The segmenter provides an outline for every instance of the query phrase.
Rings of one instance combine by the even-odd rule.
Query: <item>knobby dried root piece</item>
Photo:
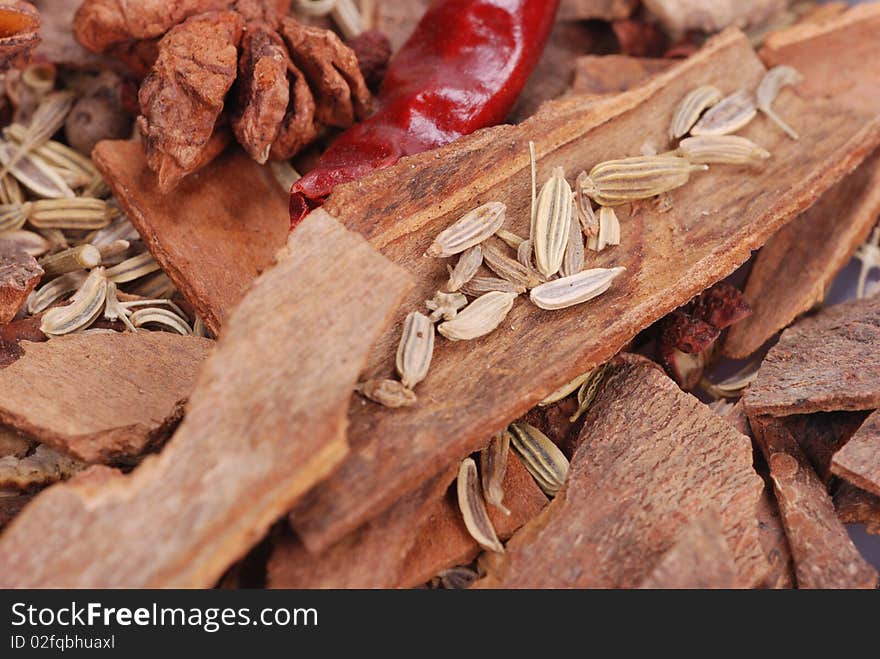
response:
[[[12,0],[0,6],[0,71],[4,71],[13,65],[25,63],[33,50],[39,42],[40,20],[40,14],[32,4],[18,0]]]
[[[170,30],[160,43],[160,54],[150,74],[145,80],[139,92],[139,100],[143,114],[138,120],[138,126],[144,139],[148,163],[157,176],[160,191],[168,192],[201,164],[228,92],[236,78],[237,70],[238,47],[244,26],[240,16],[233,12],[221,12],[192,17]]]
[[[846,479],[856,486],[880,497],[880,413],[874,412],[843,447],[835,453],[831,462],[831,471],[842,478]]]
[[[787,429],[774,418],[750,416],[752,428],[770,467],[770,472],[795,564],[798,588],[876,588],[878,576],[876,570],[865,561],[851,541],[845,529],[837,517],[830,497],[794,438]]]
[[[880,340],[880,296],[840,304],[827,308],[817,315],[803,320],[783,332],[779,341],[768,353],[760,368],[756,379],[745,393],[744,400],[750,416],[761,415],[783,416],[821,411],[866,410],[880,408],[880,362],[876,358]]]
[[[408,276],[321,212],[314,213],[297,228],[277,266],[260,277],[228,323],[212,357],[205,363],[190,399],[186,419],[164,450],[126,476],[94,470],[41,494],[0,538],[0,584],[69,587],[209,587],[267,531],[268,527],[305,492],[337,465],[346,452],[345,428],[350,396],[371,344],[411,283]],[[338,248],[344,251],[346,259],[333,258]],[[48,523],[61,517],[69,522],[63,525]]]
[[[739,583],[736,564],[723,534],[719,515],[714,510],[709,510],[691,521],[676,538],[675,543],[666,553],[639,587],[645,589],[728,589],[737,587]]]
[[[43,270],[33,257],[20,248],[17,243],[2,239],[4,235],[0,234],[0,325],[12,321],[18,312],[22,308],[39,281],[43,274]]]
[[[627,267],[605,294],[589,302],[589,323],[603,330],[584,334],[584,309],[576,307],[548,313],[529,304],[515,304],[500,331],[465,346],[443,341],[435,347],[429,382],[422,383],[421,404],[389,414],[376,406],[363,405],[352,412],[352,454],[340,470],[319,486],[296,511],[294,525],[311,551],[328,546],[434,475],[441,464],[451,464],[484,445],[487,427],[499,428],[523,415],[545,396],[592,367],[607,361],[638,333],[736,269],[784,223],[794,217],[869,154],[879,138],[875,114],[841,107],[821,94],[786,101],[787,118],[805,130],[795,143],[766,122],[754,122],[741,134],[775,153],[761,172],[723,167],[692,177],[688,185],[669,193],[674,205],[660,223],[652,213],[620,218],[627,234],[622,246],[596,254],[589,267]],[[460,140],[437,153],[411,158],[404,164],[337,188],[323,207],[353,230],[365,235],[390,258],[413,272],[418,285],[395,318],[396,323],[443,287],[449,278],[443,261],[422,256],[438,232],[486,200],[499,200],[507,205],[506,229],[521,237],[529,234],[531,193],[528,142],[534,140],[543,172],[564,165],[570,183],[581,169],[639,151],[645,140],[664,145],[668,137],[668,121],[683,96],[698,85],[713,84],[726,92],[739,88],[754,89],[764,73],[746,39],[734,31],[716,37],[692,57],[630,92],[598,99],[574,97],[552,102],[537,116],[517,126],[498,127]],[[365,377],[386,377],[392,368],[400,333],[388,332],[377,344]],[[399,186],[403,176],[419,185]],[[418,452],[413,449],[412,437],[420,437]],[[859,76],[857,67],[840,75]],[[477,373],[478,377],[461,378],[461,373]],[[779,184],[768,190],[766,180]]]
[[[185,181],[167,196],[158,190],[154,177],[148,167],[140,145],[132,142],[105,141],[94,150],[95,161],[132,223],[144,238],[155,258],[214,334],[218,336],[224,319],[258,275],[274,262],[275,254],[283,247],[289,228],[287,192],[280,189],[267,169],[258,166],[242,153],[230,153],[216,160],[203,170],[196,181]]]
[[[613,364],[598,395],[585,420],[581,444],[574,454],[565,487],[543,513],[516,533],[507,546],[506,558],[495,565],[482,585],[496,587],[635,587],[642,583],[667,551],[672,547],[687,521],[712,509],[719,511],[721,530],[735,561],[737,586],[752,586],[763,580],[768,568],[759,540],[755,512],[763,484],[752,468],[751,442],[697,400],[684,393],[653,364],[642,358],[627,356]]]
[[[137,455],[167,438],[183,415],[183,406],[194,385],[198,370],[211,349],[212,341],[157,332],[134,335],[74,335],[58,338],[46,343],[25,344],[23,356],[0,372],[0,385],[4,392],[0,413],[2,423],[57,449],[89,462],[105,462],[121,456]]]
[[[69,478],[87,467],[85,463],[44,445],[39,445],[32,454],[22,457],[7,456],[0,459],[0,488],[19,490],[23,491],[46,486]]]
[[[597,95],[627,91],[653,75],[664,72],[674,66],[674,61],[656,58],[640,58],[623,55],[587,55],[576,58],[574,77],[570,90],[576,94],[590,94]]]
[[[845,524],[864,524],[867,532],[876,535],[880,535],[880,497],[874,495],[858,488],[843,480],[839,485],[834,495],[834,505],[841,522]]]
[[[276,540],[268,567],[268,584],[270,588],[410,588],[423,584],[443,570],[467,563],[476,557],[480,549],[465,527],[450,485],[458,470],[456,466],[429,481],[412,494],[320,554],[310,554],[298,539],[289,534]],[[501,485],[510,515],[491,505],[488,510],[489,518],[500,539],[505,540],[523,524],[537,515],[548,502],[516,456],[511,454]]]

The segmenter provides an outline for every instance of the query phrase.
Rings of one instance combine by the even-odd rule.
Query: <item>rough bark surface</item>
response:
[[[675,66],[676,62],[672,60],[653,58],[642,58],[616,54],[614,55],[587,55],[578,57],[575,63],[574,77],[570,91],[575,94],[603,94],[623,92],[641,84],[651,76],[665,71]]]
[[[831,462],[831,472],[849,481],[858,487],[880,497],[880,412],[874,412],[855,433],[851,438],[840,450],[835,453]]]
[[[836,514],[831,498],[795,439],[784,425],[772,417],[751,417],[752,427],[770,468],[770,472],[794,560],[798,587],[803,589],[822,588],[874,588],[877,584],[877,572],[859,553]]]
[[[8,323],[13,320],[43,275],[43,270],[32,256],[19,249],[9,242],[3,240],[0,233],[0,324]]]
[[[198,372],[214,344],[211,340],[162,332],[140,332],[136,334],[73,334],[42,343],[23,343],[24,355],[6,368],[0,369],[0,422],[61,451],[91,463],[104,463],[123,456],[135,456],[166,439],[183,416],[183,407],[195,384]]]
[[[880,497],[874,495],[858,488],[845,481],[840,483],[834,495],[834,503],[839,519],[845,524],[864,524],[867,532],[876,535],[880,535]]]
[[[735,560],[738,585],[751,586],[761,583],[769,569],[759,539],[755,511],[764,485],[752,467],[751,442],[692,396],[683,392],[651,362],[628,355],[614,364],[587,416],[583,432],[585,439],[573,457],[565,487],[540,516],[518,531],[508,544],[506,552],[482,585],[497,587],[635,587],[642,583],[652,568],[675,543],[680,532],[693,519],[714,508],[720,515],[722,533]]]
[[[411,283],[406,274],[323,213],[313,213],[294,233],[278,265],[260,277],[231,318],[213,356],[206,362],[188,406],[186,419],[161,454],[146,460],[128,477],[100,466],[43,492],[0,537],[0,584],[4,587],[207,587],[213,585],[227,567],[244,554],[301,495],[335,468],[346,453],[346,407],[371,344]],[[336,249],[347,256],[339,260]]]
[[[818,195],[855,167],[873,148],[880,135],[876,122],[821,96],[802,98],[787,88],[776,101],[803,133],[796,143],[759,117],[743,133],[775,153],[762,172],[717,166],[668,196],[673,208],[662,215],[644,211],[632,217],[621,207],[622,245],[593,257],[592,267],[626,266],[627,270],[604,295],[584,305],[557,312],[544,312],[522,300],[516,304],[500,329],[486,337],[461,344],[438,342],[431,371],[420,387],[418,405],[392,413],[371,404],[352,409],[352,454],[340,471],[314,491],[296,512],[296,530],[312,552],[328,547],[453,462],[478,449],[488,434],[517,418],[550,393],[589,368],[608,360],[640,331],[735,270],[782,225],[814,202]],[[435,236],[463,213],[492,199],[507,204],[506,229],[528,235],[530,192],[528,140],[536,141],[540,182],[558,165],[572,182],[581,170],[607,159],[638,154],[646,140],[664,145],[671,116],[682,97],[696,85],[712,83],[729,92],[741,87],[754,89],[765,72],[744,36],[732,30],[713,39],[696,55],[630,92],[606,97],[573,97],[548,104],[542,112],[518,127],[506,126],[479,132],[443,149],[415,157],[334,192],[323,207],[350,228],[364,234],[391,259],[413,272],[418,283],[390,331],[381,339],[369,362],[368,377],[386,377],[391,372],[404,313],[420,307],[447,283],[446,261],[422,256]]]
[[[880,361],[877,356],[880,345],[880,296],[840,304],[827,308],[816,316],[805,319],[783,332],[779,341],[768,353],[761,365],[755,380],[745,392],[744,401],[750,417],[757,415],[784,416],[822,411],[855,410],[872,410],[880,407]]]
[[[273,263],[277,251],[283,247],[289,228],[288,195],[274,179],[269,169],[256,164],[242,152],[234,151],[221,156],[204,169],[185,180],[170,194],[159,193],[155,177],[147,165],[141,146],[137,142],[108,141],[98,144],[92,156],[128,216],[161,266],[215,334],[219,334],[225,318],[242,297],[255,278]]]

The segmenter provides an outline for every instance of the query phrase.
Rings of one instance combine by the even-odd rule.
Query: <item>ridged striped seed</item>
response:
[[[433,323],[440,319],[447,320],[451,320],[457,316],[459,310],[465,307],[468,302],[466,296],[462,293],[458,292],[454,293],[446,293],[439,290],[432,299],[425,302],[428,309],[432,311],[429,318]]]
[[[585,270],[575,275],[553,280],[531,290],[530,297],[531,301],[541,309],[550,310],[557,310],[580,304],[596,297],[607,291],[614,279],[626,269],[622,267],[613,268],[598,268]]]
[[[649,198],[685,185],[693,171],[702,171],[707,169],[707,165],[694,165],[684,158],[666,155],[658,156],[640,156],[603,162],[595,166],[583,182],[584,190],[594,201],[603,206],[614,206],[636,200]]]
[[[525,423],[518,423],[510,425],[509,430],[513,448],[522,459],[525,466],[541,488],[549,496],[555,496],[564,483],[569,469],[569,462],[559,448],[543,433],[532,425]]]
[[[43,257],[38,262],[43,269],[45,278],[50,278],[78,270],[89,269],[99,266],[102,262],[101,252],[91,244],[83,244]]]
[[[474,297],[479,297],[487,293],[494,292],[498,292],[518,294],[522,294],[526,292],[526,287],[515,284],[507,280],[496,277],[483,277],[479,276],[472,279],[462,287],[461,291],[467,295]]]
[[[128,290],[132,293],[147,298],[169,298],[173,296],[176,291],[176,287],[172,280],[163,272],[159,271],[153,275],[145,278]]]
[[[759,109],[774,123],[790,137],[796,141],[799,137],[797,132],[792,128],[777,115],[772,106],[781,89],[786,86],[800,84],[803,80],[803,76],[793,67],[785,65],[780,65],[769,70],[762,79],[757,90],[757,104]]]
[[[772,155],[766,150],[744,137],[732,135],[707,135],[686,138],[680,142],[677,153],[693,163],[708,164],[752,165],[761,163]]]
[[[396,368],[403,384],[407,389],[412,389],[426,377],[431,363],[434,346],[434,325],[428,317],[416,310],[408,314],[404,322],[402,333],[396,356]]]
[[[540,283],[528,267],[504,254],[501,248],[491,242],[487,242],[482,247],[483,260],[487,267],[500,277],[518,286],[529,288]]]
[[[587,193],[587,187],[591,185],[589,175],[585,172],[581,172],[578,176],[576,180],[574,192],[574,201],[578,219],[583,233],[588,237],[593,237],[598,235],[599,226],[598,221],[593,210],[589,195]]]
[[[510,515],[510,511],[502,503],[504,494],[503,487],[503,481],[506,473],[509,454],[510,439],[509,432],[501,431],[493,435],[487,447],[482,450],[480,456],[480,469],[483,491],[486,503],[494,506],[500,510],[506,515]]]
[[[67,295],[77,291],[89,275],[84,271],[77,271],[68,273],[56,278],[40,287],[28,299],[27,307],[29,314],[36,314],[50,307],[53,303]]]
[[[450,340],[471,340],[488,334],[495,330],[503,321],[512,307],[517,295],[513,293],[497,292],[488,292],[473,301],[459,313],[455,319],[441,323],[437,329],[445,337]]]
[[[74,192],[54,169],[40,157],[34,154],[29,153],[22,156],[19,160],[9,167],[9,172],[22,184],[40,197],[51,199],[72,198],[76,196]],[[12,162],[14,147],[9,143],[0,143],[0,163],[6,164]]]
[[[61,172],[66,172],[62,175],[69,183],[74,180],[78,182],[75,187],[85,185],[94,179],[100,176],[92,161],[73,149],[59,142],[53,140],[49,140],[33,149],[33,153],[41,158],[48,164]],[[26,129],[19,124],[12,124],[3,132],[12,140],[21,143],[25,136]]]
[[[116,240],[116,241],[96,247],[101,255],[101,263],[106,266],[115,265],[124,261],[130,249],[131,245],[128,240]]]
[[[48,336],[58,336],[74,332],[91,324],[100,314],[105,302],[108,282],[103,267],[92,270],[88,277],[74,295],[69,305],[50,309],[43,317],[40,328],[42,332]]]
[[[449,292],[453,292],[457,291],[474,276],[479,269],[483,262],[483,252],[480,245],[475,245],[462,252],[455,266],[451,271],[447,288]]]
[[[578,405],[578,409],[570,418],[570,422],[574,423],[585,413],[595,398],[606,373],[608,369],[607,363],[591,370],[586,378],[581,385],[577,395]]]
[[[585,259],[584,240],[579,223],[572,221],[569,228],[569,236],[564,255],[562,266],[560,271],[562,276],[568,276],[576,274],[583,270]]]
[[[20,186],[16,179],[9,174],[0,178],[0,203],[12,205],[21,205],[25,203],[25,198]]]
[[[90,234],[87,240],[92,244],[99,247],[121,240],[133,241],[138,240],[140,236],[128,219],[124,216],[120,216],[105,227]]]
[[[75,229],[79,230],[100,229],[107,226],[112,220],[119,216],[119,211],[100,199],[79,197],[74,199],[59,199],[41,200],[33,202],[28,220],[30,224],[38,228]]]
[[[687,134],[705,111],[718,103],[722,99],[723,95],[721,91],[712,85],[704,85],[693,90],[687,94],[676,109],[670,126],[669,135],[671,139],[678,139]]]
[[[537,404],[540,407],[545,407],[557,402],[567,397],[576,391],[590,375],[592,371],[589,371],[578,376],[550,394]]]
[[[509,247],[514,250],[517,250],[522,243],[527,240],[508,230],[502,228],[497,231],[495,235]]]
[[[546,277],[550,277],[557,273],[561,267],[569,234],[572,211],[572,190],[565,178],[564,171],[561,167],[557,167],[542,188],[538,197],[535,215],[535,228],[532,237],[537,270]]]
[[[24,225],[30,211],[30,201],[23,204],[4,204],[0,205],[0,234],[5,232],[18,230]]]
[[[464,251],[469,248],[480,243],[494,234],[503,224],[505,217],[506,205],[500,202],[489,202],[469,212],[438,235],[426,253],[430,257],[449,257]]]
[[[151,307],[143,309],[139,309],[131,314],[130,319],[131,324],[138,328],[144,327],[150,325],[162,327],[182,335],[188,335],[192,334],[192,330],[187,321],[172,311],[154,307]]]
[[[708,135],[723,135],[733,133],[747,125],[755,116],[757,112],[754,100],[750,94],[742,90],[730,95],[706,112],[692,129],[691,134],[695,136]]]
[[[604,206],[600,208],[599,219],[599,224],[600,228],[597,237],[589,239],[589,248],[594,251],[602,251],[607,245],[620,245],[621,233],[619,220],[615,212],[611,207]]]
[[[5,232],[0,237],[4,241],[14,243],[17,247],[33,257],[37,257],[48,252],[51,246],[48,240],[42,236],[32,231],[24,230],[17,230]]]
[[[373,379],[357,384],[356,391],[361,395],[379,404],[392,409],[414,405],[418,401],[415,393],[408,389],[399,381],[388,379]]]
[[[467,530],[474,540],[485,550],[500,553],[504,553],[504,548],[498,538],[488,514],[475,462],[472,458],[468,457],[461,463],[457,479],[457,495],[459,507]]]
[[[126,260],[106,270],[107,278],[116,283],[124,283],[129,282],[154,272],[159,269],[159,265],[148,251]]]
[[[60,91],[47,94],[36,108],[27,127],[22,127],[20,135],[20,143],[17,147],[9,162],[4,162],[4,167],[0,176],[5,175],[15,163],[19,162],[35,148],[49,140],[62,126],[76,99],[76,95],[69,91]]]

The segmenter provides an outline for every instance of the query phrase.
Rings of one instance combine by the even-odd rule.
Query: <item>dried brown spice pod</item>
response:
[[[731,284],[724,282],[719,282],[700,294],[694,301],[691,313],[695,318],[705,321],[720,330],[725,329],[751,315],[751,307],[740,290]]]
[[[0,72],[13,65],[26,60],[39,42],[40,16],[38,11],[32,4],[18,0],[12,0],[0,6]]]
[[[371,29],[363,32],[348,40],[347,44],[354,52],[364,79],[369,89],[377,91],[385,75],[392,51],[390,42],[387,36],[379,30]]]
[[[707,321],[681,310],[676,310],[667,316],[662,323],[659,340],[665,345],[676,349],[688,354],[696,354],[708,349],[720,334],[720,329]]]

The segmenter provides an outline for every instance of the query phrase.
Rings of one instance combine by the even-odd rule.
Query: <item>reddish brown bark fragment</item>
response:
[[[863,423],[868,413],[863,412],[828,412],[780,417],[779,421],[797,441],[800,448],[804,452],[820,479],[827,488],[832,478],[832,456],[846,444]]]
[[[183,415],[183,406],[195,383],[197,373],[214,343],[210,340],[161,332],[142,332],[137,334],[76,334],[57,338],[45,343],[25,343],[23,356],[0,372],[0,422],[57,449],[89,462],[106,462],[117,457],[137,455],[167,438]]]
[[[831,498],[789,430],[774,417],[752,417],[751,422],[758,442],[770,466],[770,472],[795,564],[798,588],[874,588],[877,584],[877,572],[859,553],[836,515]]]
[[[619,49],[624,55],[636,57],[661,57],[669,44],[667,37],[656,24],[634,19],[625,19],[612,22],[612,29],[619,45]]]
[[[835,276],[848,262],[858,245],[866,239],[880,212],[880,153],[875,153],[852,174],[829,190],[809,209],[773,236],[761,250],[752,266],[744,293],[754,313],[730,329],[723,346],[724,355],[734,358],[747,358],[777,332],[822,301]]]
[[[693,315],[680,310],[676,310],[665,318],[661,325],[659,342],[688,354],[699,354],[709,348],[720,335],[720,329],[712,324]]]
[[[826,309],[814,317],[805,319],[783,332],[779,341],[768,353],[759,370],[756,378],[744,395],[745,404],[750,416],[761,415],[783,416],[821,411],[854,410],[868,410],[880,407],[880,361],[876,358],[880,345],[880,296],[836,305]]]
[[[159,192],[154,174],[148,167],[139,143],[122,141],[100,143],[93,154],[95,162],[128,216],[163,269],[193,306],[212,332],[218,335],[225,318],[257,276],[273,263],[277,251],[283,247],[289,227],[287,208],[287,191],[281,189],[268,169],[259,166],[242,153],[234,151],[221,157],[167,195]]]
[[[649,589],[727,589],[740,587],[736,564],[724,538],[718,513],[710,509],[687,524],[677,537],[673,546],[663,556],[645,580],[641,583],[640,588]]]
[[[765,171],[749,174],[738,168],[714,168],[669,195],[673,205],[660,222],[649,212],[622,221],[623,245],[596,255],[591,265],[627,267],[608,292],[583,306],[550,313],[523,302],[516,304],[498,332],[465,345],[442,342],[436,346],[431,371],[420,387],[420,404],[391,414],[375,407],[356,409],[352,415],[352,453],[340,471],[314,491],[296,512],[296,528],[311,551],[330,545],[436,474],[437,469],[479,448],[487,435],[521,416],[544,397],[589,368],[605,362],[638,333],[738,268],[773,232],[812,203],[821,192],[858,164],[873,148],[880,135],[871,117],[835,105],[832,99],[816,96],[787,101],[787,118],[803,117],[801,139],[793,142],[766,121],[752,121],[743,134],[774,151]],[[419,308],[447,283],[446,262],[422,256],[435,236],[464,213],[491,199],[507,204],[506,228],[527,236],[530,200],[529,139],[536,142],[541,180],[556,166],[563,166],[570,181],[597,162],[639,153],[645,140],[660,144],[668,140],[668,121],[684,94],[700,84],[717,84],[728,93],[740,87],[754,89],[764,73],[745,37],[730,31],[709,41],[698,54],[628,93],[598,98],[571,97],[548,104],[540,114],[520,125],[492,128],[335,190],[323,207],[366,236],[390,258],[414,273],[418,285],[396,319],[401,322],[406,309]],[[392,371],[399,335],[399,324],[377,343],[365,377],[385,377]]]
[[[849,481],[858,487],[880,497],[880,412],[874,412],[855,433],[852,437],[840,450],[835,453],[831,462],[831,472]]]
[[[565,487],[540,516],[518,531],[508,544],[507,550],[484,584],[503,587],[631,587],[641,584],[689,521],[714,507],[720,514],[723,534],[733,555],[739,584],[753,585],[763,580],[768,568],[759,540],[755,512],[763,484],[752,468],[751,442],[696,399],[680,391],[676,385],[653,365],[641,358],[628,356],[614,363],[586,419],[583,432],[585,439],[573,457]]]
[[[422,584],[445,569],[467,563],[481,550],[465,528],[453,493],[448,486],[457,473],[456,469],[429,482],[419,490],[326,551],[318,555],[310,554],[294,536],[286,535],[277,542],[269,563],[269,586],[275,588],[408,588]],[[487,508],[499,538],[506,539],[524,523],[536,516],[547,503],[547,499],[516,456],[511,455],[504,481],[504,504],[512,511],[509,517],[491,505]]]
[[[764,580],[764,587],[772,589],[786,589],[795,587],[793,560],[777,502],[773,493],[771,484],[767,483],[760,499],[757,510],[757,516],[760,542],[770,566],[770,570]]]
[[[865,524],[866,531],[871,534],[880,535],[880,497],[874,495],[858,488],[847,482],[841,481],[834,495],[834,504],[839,518],[843,524]]]
[[[751,313],[751,308],[741,292],[734,285],[724,282],[719,282],[699,295],[694,301],[691,312],[693,316],[706,322],[720,330],[726,329],[748,317]]]
[[[0,234],[0,324],[8,323],[13,320],[43,275],[43,270],[32,256],[17,248],[14,243],[2,240],[2,234]]]
[[[577,58],[575,64],[574,79],[570,90],[577,94],[602,94],[623,92],[635,87],[654,75],[665,71],[672,67],[675,63],[666,59],[654,58],[640,58],[623,55],[588,55]]]
[[[270,525],[305,492],[334,468],[346,452],[346,410],[370,345],[411,283],[406,274],[323,213],[314,213],[292,233],[288,248],[275,267],[259,278],[228,324],[213,356],[206,362],[188,407],[186,419],[164,450],[126,476],[93,469],[66,483],[47,489],[0,537],[0,583],[5,587],[209,587],[266,532]],[[335,258],[336,249],[347,255],[345,259]]]
[[[167,192],[174,188],[184,176],[196,170],[203,158],[228,92],[236,78],[237,70],[238,47],[244,25],[240,16],[233,12],[218,12],[196,16],[173,28],[159,43],[159,57],[139,90],[139,100],[143,116],[138,118],[138,126],[143,137],[150,167],[157,174],[160,190]]]
[[[22,341],[40,342],[48,340],[46,336],[40,331],[41,315],[28,317],[5,324],[0,325],[0,370],[18,359],[24,354],[24,349],[21,345]]]

